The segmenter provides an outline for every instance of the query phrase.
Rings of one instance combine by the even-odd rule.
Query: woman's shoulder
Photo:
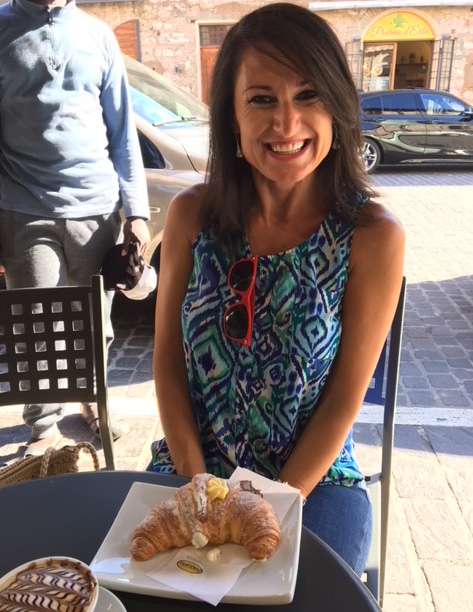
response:
[[[395,215],[393,211],[386,206],[375,200],[369,199],[363,204],[363,216],[366,222],[358,224],[357,229],[362,233],[376,233],[385,232],[395,234],[404,234],[404,229],[402,223],[399,218]]]
[[[388,258],[390,253],[403,252],[405,244],[405,233],[403,225],[400,219],[386,206],[374,200],[368,200],[363,207],[363,213],[364,221],[356,225],[353,240],[353,250],[358,257],[379,258],[385,254]]]
[[[187,212],[191,214],[195,211],[198,213],[205,188],[205,184],[196,184],[178,192],[172,199],[170,205],[170,210],[173,209],[178,212],[174,214],[181,214]]]
[[[203,184],[196,184],[177,193],[173,198],[169,206],[166,222],[166,224],[175,225],[188,234],[192,243],[200,230],[200,211],[202,199],[205,187]]]

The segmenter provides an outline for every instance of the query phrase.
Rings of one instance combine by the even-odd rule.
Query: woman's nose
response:
[[[293,103],[280,103],[275,110],[273,124],[275,131],[287,137],[295,134],[300,124],[300,118],[298,110],[294,107]]]

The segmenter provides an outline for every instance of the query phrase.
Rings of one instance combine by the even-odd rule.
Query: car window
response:
[[[372,115],[402,115],[417,114],[415,95],[410,93],[392,93],[388,94],[381,94],[378,96],[372,96],[362,101],[361,106],[365,114]]]
[[[175,118],[186,119],[194,118],[201,120],[208,121],[208,107],[198,99],[184,91],[169,80],[134,59],[123,55],[132,97],[134,97],[134,107],[136,112],[142,112],[145,119],[147,112],[158,115],[158,119],[151,121],[155,123],[163,123],[174,120]],[[163,115],[163,121],[159,120],[159,114]],[[169,118],[165,112],[169,112]]]
[[[129,88],[133,110],[141,117],[151,123],[164,123],[178,119],[178,115],[169,110],[159,103],[131,86]]]
[[[163,157],[161,153],[151,140],[148,139],[141,131],[137,130],[138,136],[143,162],[144,167],[150,169],[163,169],[165,166],[165,162]]]
[[[465,112],[466,108],[460,101],[447,95],[440,93],[435,93],[425,92],[420,94],[424,112],[429,115],[439,115],[458,116]]]
[[[368,98],[361,101],[361,107],[364,113],[368,115],[378,115],[382,113],[382,105],[380,96],[374,96]]]

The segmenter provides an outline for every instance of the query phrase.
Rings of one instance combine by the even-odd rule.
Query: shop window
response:
[[[204,25],[200,26],[199,30],[200,36],[200,46],[203,47],[215,46],[220,47],[231,25],[227,24],[221,25]]]
[[[394,49],[395,47],[394,43],[384,43],[380,45],[367,44],[364,51],[363,70],[363,76],[362,89],[365,91],[371,91],[386,90],[390,89]]]

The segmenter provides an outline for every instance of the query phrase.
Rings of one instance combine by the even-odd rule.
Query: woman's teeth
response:
[[[285,144],[279,144],[269,145],[272,152],[280,154],[293,154],[299,152],[304,147],[305,141],[301,141],[297,143]]]

